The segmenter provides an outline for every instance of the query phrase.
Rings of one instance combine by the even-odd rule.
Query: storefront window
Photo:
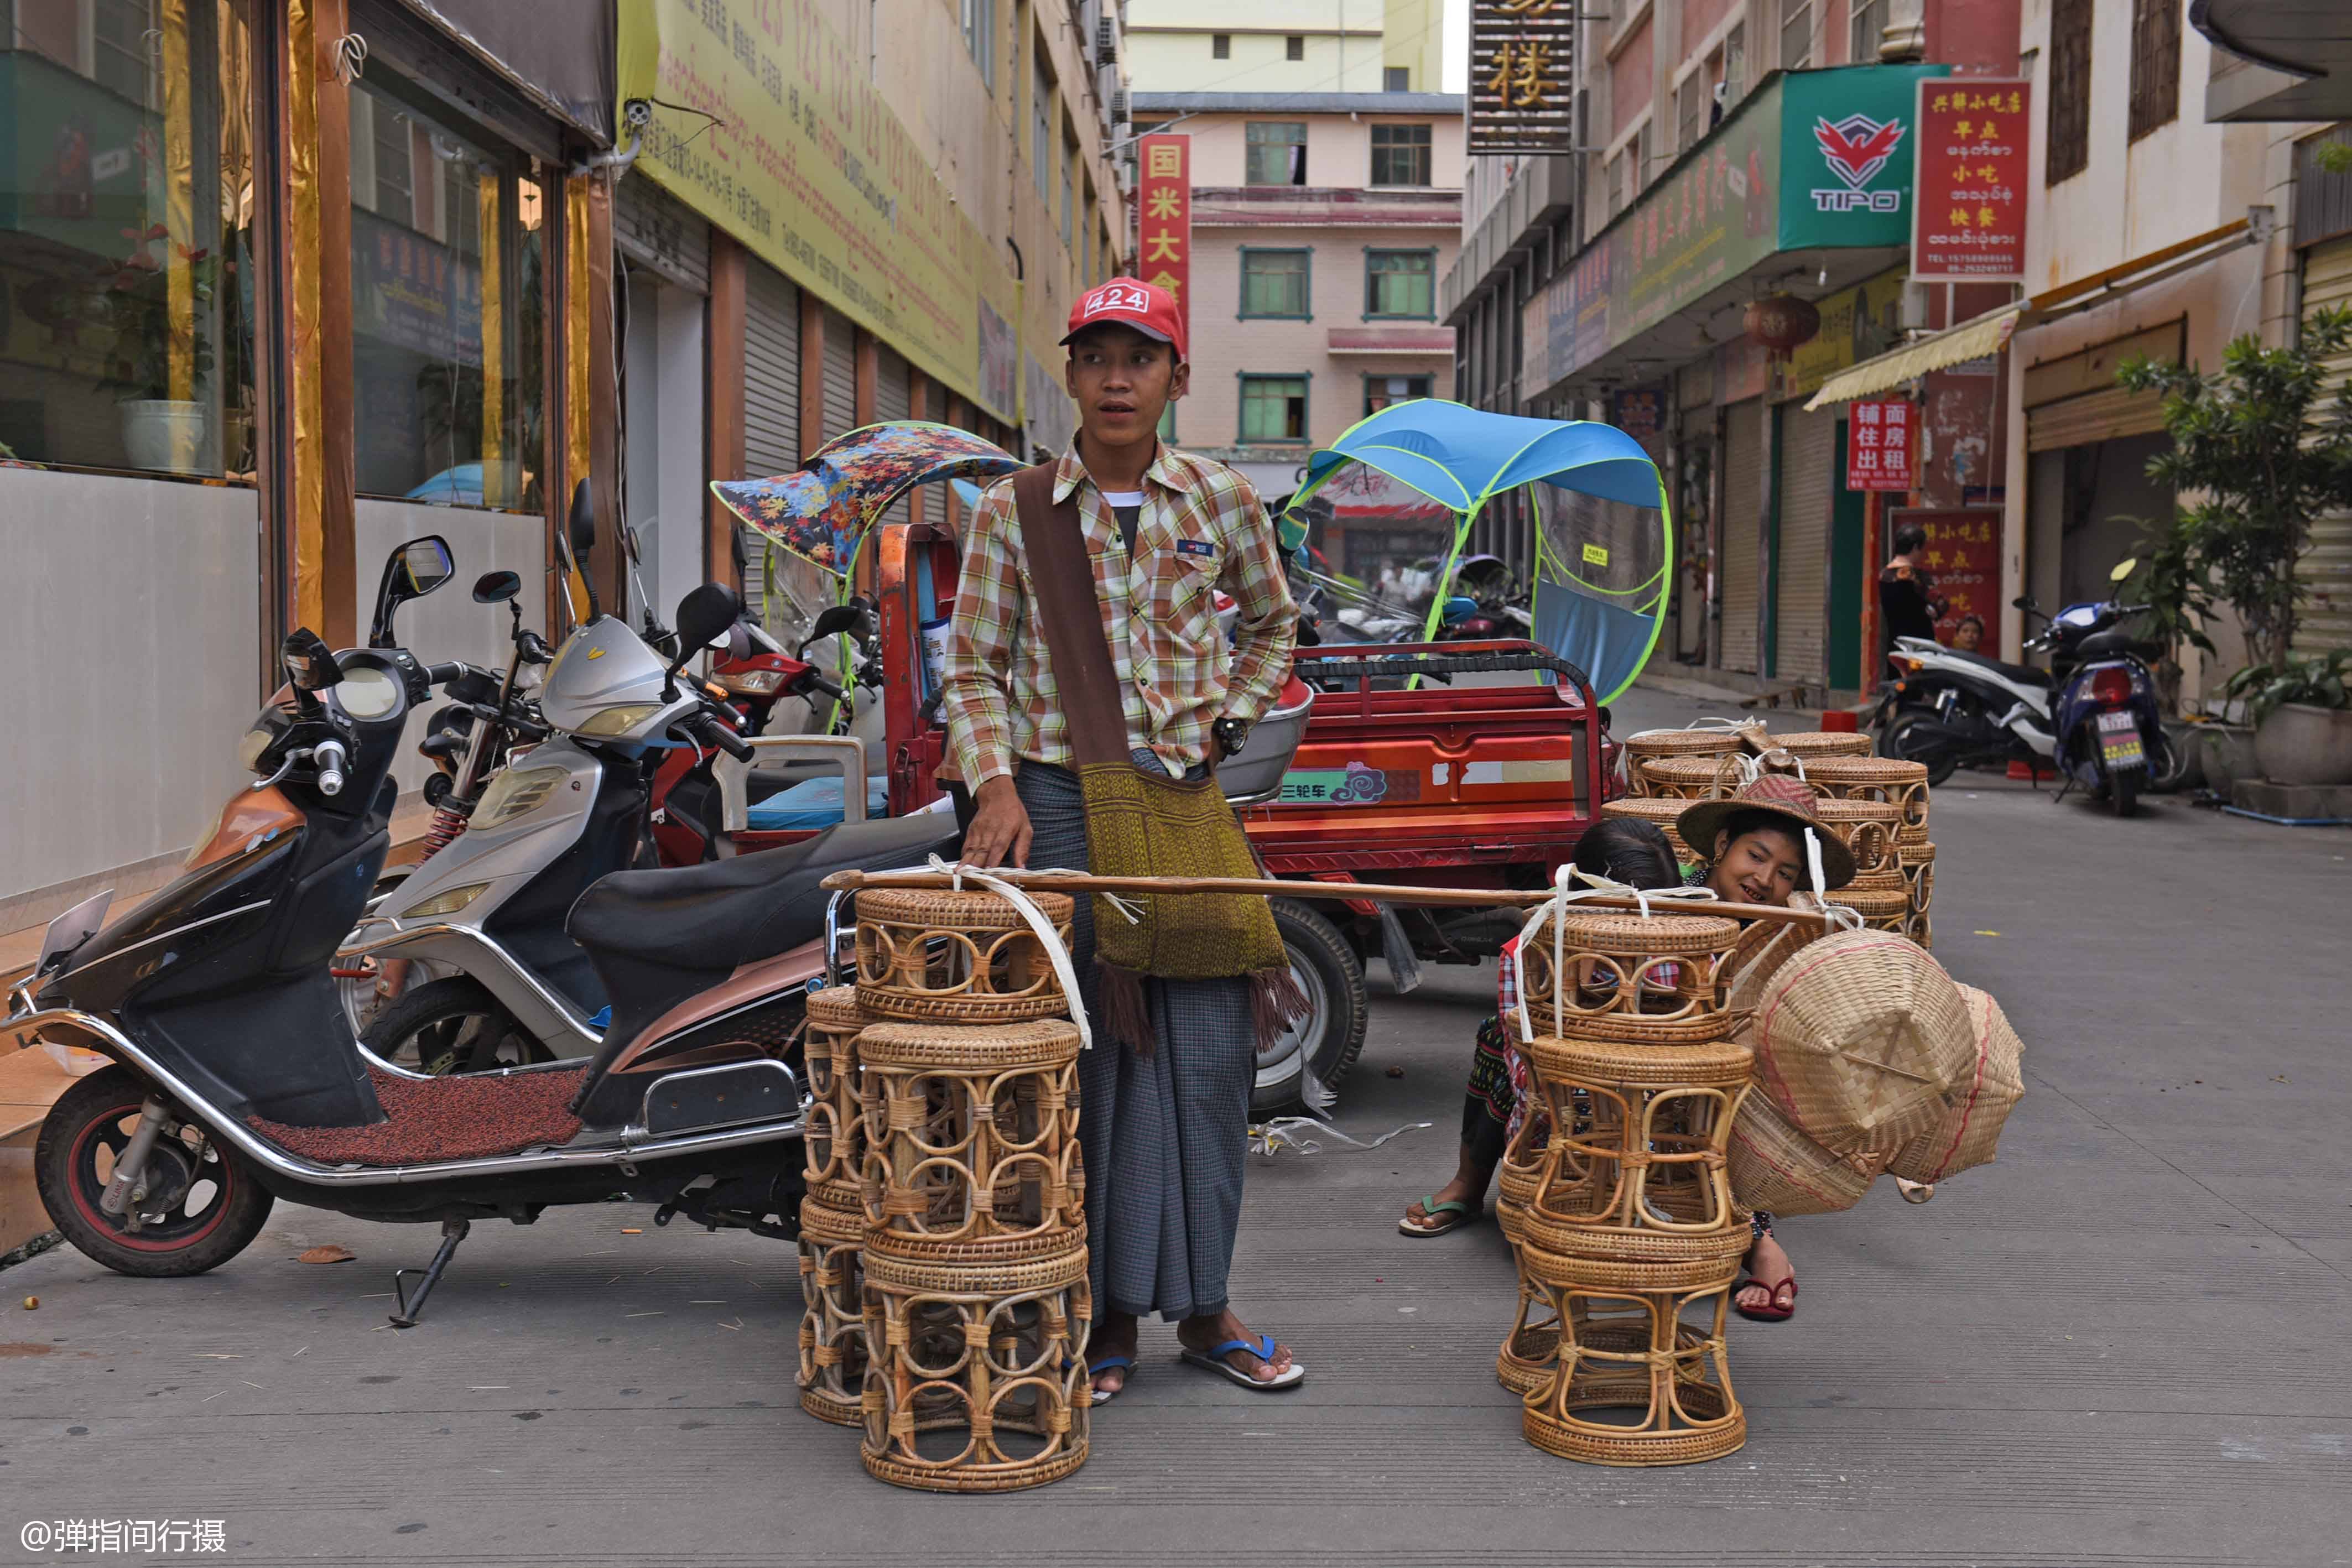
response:
[[[538,510],[544,444],[543,234],[550,214],[523,159],[458,132],[373,76],[354,85],[351,101],[352,270],[357,488],[360,494],[467,507]]]
[[[0,5],[0,148],[14,148],[0,158],[0,461],[249,478],[253,469],[250,39],[247,0],[16,0]]]

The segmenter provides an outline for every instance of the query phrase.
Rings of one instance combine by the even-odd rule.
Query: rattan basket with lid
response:
[[[1044,946],[1010,901],[987,891],[883,889],[861,891],[857,905],[858,998],[865,1009],[877,1017],[919,1022],[983,1024],[1066,1016],[1068,1006]],[[1067,947],[1074,904],[1066,894],[1039,891],[1028,894]]]
[[[1518,951],[1519,985],[1533,1015],[1539,1004],[1552,1034],[1659,1044],[1696,1044],[1727,1037],[1738,1021],[1726,1007],[1733,952],[1742,931],[1737,921],[1717,916],[1571,911],[1542,923]],[[1565,970],[1559,986],[1554,980],[1555,925]]]

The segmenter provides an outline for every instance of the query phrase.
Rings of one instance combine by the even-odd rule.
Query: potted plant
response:
[[[2336,649],[2307,659],[2247,667],[2231,677],[2223,689],[2228,695],[2243,698],[2256,727],[2253,750],[2265,776],[2276,783],[2295,785],[2332,785],[2352,783],[2352,706],[2347,706],[2347,665],[2352,664],[2352,649]]]
[[[200,472],[208,442],[209,405],[202,400],[171,397],[174,348],[186,354],[191,392],[203,392],[215,363],[210,340],[202,328],[214,297],[217,263],[207,252],[170,242],[165,225],[154,225],[144,231],[122,230],[133,246],[128,256],[107,269],[101,295],[102,314],[115,334],[100,391],[118,393],[126,455],[133,467],[174,472]],[[156,242],[168,243],[185,276],[190,319],[184,329],[172,317],[172,271],[154,254]]]

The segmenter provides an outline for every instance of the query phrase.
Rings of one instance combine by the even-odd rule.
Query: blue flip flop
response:
[[[1261,1335],[1257,1342],[1238,1338],[1223,1343],[1207,1352],[1185,1349],[1180,1357],[1183,1363],[1219,1374],[1237,1384],[1256,1392],[1279,1392],[1300,1385],[1307,1375],[1304,1365],[1296,1362],[1271,1380],[1259,1380],[1223,1358],[1235,1350],[1246,1352],[1271,1365],[1276,1346],[1270,1335]]]
[[[1088,1363],[1087,1371],[1090,1385],[1090,1403],[1099,1407],[1116,1398],[1130,1385],[1136,1375],[1134,1357],[1114,1354]],[[1118,1369],[1128,1374],[1116,1392],[1091,1388],[1091,1378],[1097,1372]]]

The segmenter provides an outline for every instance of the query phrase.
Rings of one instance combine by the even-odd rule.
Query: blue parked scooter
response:
[[[2048,652],[2056,683],[2051,710],[2055,734],[2054,758],[2070,789],[2077,785],[2106,800],[2118,818],[2136,815],[2139,796],[2153,779],[2171,774],[2171,744],[2161,725],[2154,679],[2143,657],[2152,647],[2128,634],[2123,624],[2144,612],[2144,607],[2099,601],[2071,605],[2048,620],[2043,631],[2023,643],[2027,652]],[[2030,598],[2020,597],[2013,604],[2030,615],[2044,615]]]

